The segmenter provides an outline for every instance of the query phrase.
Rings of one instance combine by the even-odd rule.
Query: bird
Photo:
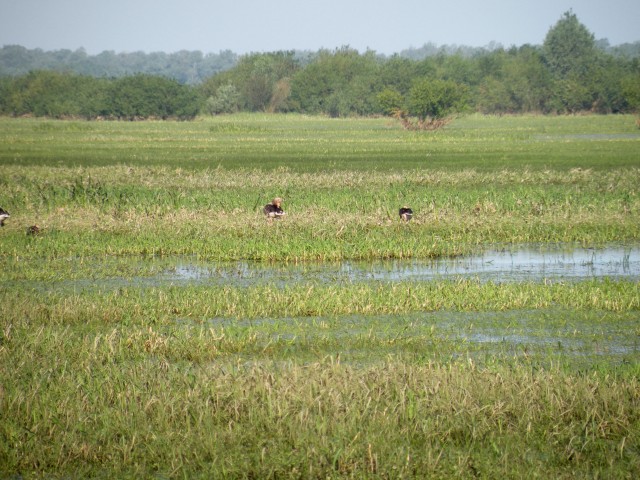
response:
[[[2,208],[0,208],[0,227],[3,227],[4,225],[5,220],[10,217],[10,215],[7,211]]]
[[[399,214],[402,220],[407,221],[411,220],[413,213],[412,209],[406,206],[403,206],[403,207],[399,209]]]
[[[263,211],[265,215],[269,218],[279,218],[287,214],[282,210],[281,206],[282,202],[282,198],[276,197],[272,201],[271,203],[264,206]]]
[[[40,234],[40,227],[37,225],[31,225],[33,226],[29,226],[26,230],[26,234],[29,236],[35,236]]]

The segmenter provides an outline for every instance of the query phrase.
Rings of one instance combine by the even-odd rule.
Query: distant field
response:
[[[390,119],[337,119],[297,116],[240,115],[189,122],[89,122],[0,119],[0,204],[13,215],[0,238],[3,253],[20,246],[20,255],[113,254],[194,254],[221,259],[296,260],[427,257],[461,254],[475,245],[494,243],[554,242],[598,243],[639,239],[640,134],[631,116],[525,117],[465,117],[436,132],[406,132]],[[275,196],[284,197],[288,218],[274,228],[262,220],[261,207]],[[23,230],[34,223],[49,231],[48,241],[29,242]],[[401,225],[396,210],[407,204],[417,213],[410,225]]]
[[[0,478],[638,478],[640,474],[640,285],[632,278],[487,280],[466,276],[420,281],[349,277],[349,262],[400,261],[456,257],[489,247],[508,250],[514,245],[559,244],[563,246],[639,245],[640,234],[640,133],[632,116],[520,117],[463,117],[438,132],[408,132],[389,119],[349,119],[258,114],[219,117],[188,122],[92,122],[0,118],[0,206],[12,214],[0,232]],[[261,208],[276,195],[284,198],[285,219],[267,222]],[[314,267],[330,263],[342,276],[314,276]],[[410,223],[400,221],[398,207],[410,205],[416,214]],[[171,275],[203,275],[197,282],[171,283]],[[290,265],[310,267],[305,275],[285,269]],[[638,265],[627,253],[620,268]],[[38,224],[40,235],[27,235],[26,228]]]
[[[438,132],[408,132],[392,119],[336,119],[295,115],[255,115],[244,114],[203,119],[191,122],[108,122],[52,121],[29,119],[0,119],[0,165],[92,166],[119,165],[198,169],[236,168],[261,169],[287,168],[297,172],[314,172],[322,170],[370,170],[403,172],[418,169],[458,170],[468,168],[485,171],[507,168],[556,169],[564,170],[577,167],[601,169],[638,166],[638,130],[633,116],[491,117],[473,116],[461,118]]]

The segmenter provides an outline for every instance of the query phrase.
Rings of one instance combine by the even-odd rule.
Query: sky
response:
[[[305,50],[334,49],[346,46],[362,51],[371,50],[387,55],[428,44],[482,47],[499,44],[505,47],[542,44],[547,33],[567,11],[572,10],[579,20],[598,39],[608,39],[611,45],[640,41],[640,0],[312,0],[0,0],[0,46],[19,45],[31,49],[39,48],[46,51],[65,49],[74,50],[82,48],[91,56],[103,51],[126,52],[160,52],[171,53],[183,50],[217,53],[226,50],[239,54],[288,50]]]

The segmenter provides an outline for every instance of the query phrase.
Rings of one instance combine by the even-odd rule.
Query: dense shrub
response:
[[[91,119],[98,118],[127,119],[162,118],[191,119],[198,113],[200,104],[197,91],[192,87],[180,84],[176,81],[157,76],[138,75],[116,79],[107,79],[90,77],[52,71],[36,71],[20,77],[3,79],[0,83],[0,113],[13,116],[33,115],[56,118],[75,117]]]

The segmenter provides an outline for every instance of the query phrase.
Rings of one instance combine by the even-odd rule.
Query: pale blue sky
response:
[[[640,0],[317,0],[44,0],[0,0],[0,46],[14,44],[46,50],[85,48],[90,55],[109,50],[119,52],[199,50],[207,54],[229,49],[239,54],[259,51],[332,49],[347,45],[360,51],[370,49],[387,55],[412,47],[419,47],[427,43],[481,47],[495,42],[507,47],[528,44],[540,45],[551,28],[570,8],[597,39],[607,38],[612,45],[640,41]]]

